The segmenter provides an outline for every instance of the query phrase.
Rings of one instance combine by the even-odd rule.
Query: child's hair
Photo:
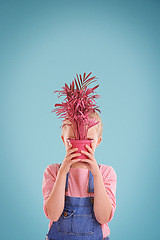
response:
[[[103,130],[103,126],[101,118],[99,114],[95,111],[96,112],[92,112],[90,115],[95,118],[96,118],[97,121],[101,121],[99,123],[94,126],[97,128],[98,137],[101,137],[102,135]]]
[[[97,128],[98,137],[101,137],[102,135],[103,130],[103,126],[101,118],[97,112],[95,111],[94,113],[93,111],[88,115],[94,117],[97,121],[101,121],[99,123],[94,126]],[[65,128],[66,127],[67,127],[67,125],[64,127],[62,129],[62,133],[64,136]],[[63,122],[63,126],[66,122],[67,123],[68,120],[64,119]]]

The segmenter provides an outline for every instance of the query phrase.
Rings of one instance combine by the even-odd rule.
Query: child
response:
[[[63,239],[68,240],[88,240],[92,239],[96,240],[109,239],[110,231],[108,224],[112,219],[116,208],[116,189],[117,177],[113,167],[102,164],[97,164],[94,154],[96,148],[100,143],[102,139],[102,123],[99,114],[96,112],[90,114],[95,118],[100,121],[99,123],[88,130],[87,138],[94,140],[90,147],[86,144],[86,151],[82,153],[86,155],[86,159],[73,159],[82,154],[76,153],[77,149],[68,144],[67,138],[75,138],[74,129],[72,126],[67,125],[63,128],[61,137],[66,149],[66,155],[62,163],[62,164],[55,163],[48,166],[44,172],[43,179],[42,188],[44,200],[44,211],[48,219],[50,219],[48,235],[46,235],[46,239],[59,240]]]

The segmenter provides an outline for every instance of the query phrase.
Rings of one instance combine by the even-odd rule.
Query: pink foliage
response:
[[[100,97],[100,95],[98,95],[94,94],[96,89],[100,86],[98,85],[94,86],[96,87],[91,88],[87,88],[87,86],[91,83],[96,82],[96,78],[95,76],[90,78],[87,78],[91,75],[91,71],[86,77],[86,73],[83,74],[83,79],[80,73],[79,78],[77,73],[76,72],[77,80],[74,76],[74,80],[70,84],[70,88],[65,82],[65,85],[60,92],[59,90],[54,91],[54,93],[58,92],[59,94],[58,98],[62,96],[66,96],[65,97],[64,101],[60,104],[55,104],[56,109],[54,109],[50,112],[56,112],[56,115],[60,118],[65,118],[63,119],[68,120],[73,124],[75,131],[75,135],[76,139],[83,140],[81,139],[86,139],[87,135],[88,129],[94,126],[100,122],[96,122],[96,119],[88,115],[92,112],[95,112],[95,110],[99,111],[101,114],[101,111],[99,110],[95,100],[96,99]],[[60,127],[62,128],[67,124],[64,124]]]

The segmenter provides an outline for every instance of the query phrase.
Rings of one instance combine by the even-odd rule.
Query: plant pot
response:
[[[95,140],[91,139],[89,139],[79,140],[70,138],[69,137],[68,142],[72,144],[72,148],[78,148],[78,150],[73,153],[80,153],[82,155],[72,158],[75,159],[85,159],[89,157],[86,155],[81,153],[81,152],[81,150],[87,151],[88,152],[87,148],[85,146],[86,144],[90,146],[91,148],[91,143]]]

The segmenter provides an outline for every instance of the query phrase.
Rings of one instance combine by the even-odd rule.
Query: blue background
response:
[[[65,148],[61,139],[61,119],[57,118],[55,113],[51,113],[55,103],[59,103],[64,98],[58,98],[53,92],[61,89],[65,82],[70,83],[76,75],[90,72],[98,78],[97,83],[100,85],[96,92],[102,96],[96,101],[100,106],[103,125],[102,143],[95,151],[96,162],[112,166],[117,174],[117,190],[116,194],[117,206],[113,220],[109,223],[111,240],[152,239],[156,240],[160,239],[159,224],[160,206],[159,189],[160,149],[159,144],[160,130],[159,126],[160,118],[159,104],[160,76],[159,68],[160,58],[160,2],[155,0],[135,1],[114,0],[54,1],[7,1],[0,1],[0,26],[1,30],[0,57],[0,102],[1,106],[0,131],[1,140],[0,149],[1,171],[0,177],[1,189],[0,239],[26,240],[31,239],[43,240],[48,230],[49,221],[45,216],[43,210],[42,182],[44,170],[49,164],[62,162],[65,156]]]

